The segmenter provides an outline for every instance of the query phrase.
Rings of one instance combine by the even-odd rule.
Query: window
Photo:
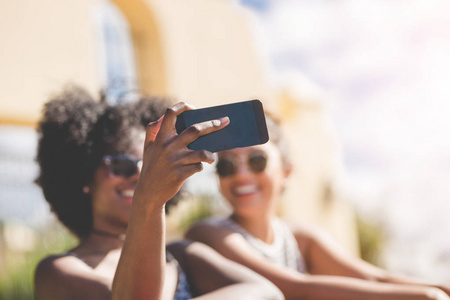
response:
[[[30,127],[12,126],[0,126],[0,191],[0,220],[7,222],[15,220],[19,220],[31,226],[35,226],[44,221],[49,214],[49,207],[43,197],[41,189],[34,182],[38,172],[38,167],[35,161],[35,150],[37,147],[37,135],[34,129]]]
[[[138,78],[132,40],[128,23],[126,19],[119,9],[111,1],[103,1],[97,9],[95,14],[97,25],[100,44],[99,51],[102,85],[104,88],[107,101],[112,104],[116,104],[125,101],[129,101],[134,99],[139,88],[138,83]]]

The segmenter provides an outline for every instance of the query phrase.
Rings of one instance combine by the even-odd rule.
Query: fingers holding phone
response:
[[[211,163],[215,160],[212,152],[265,143],[269,138],[262,104],[259,99],[200,109],[194,109],[191,105],[181,102],[167,109],[164,117],[148,126],[144,154],[142,173],[136,190],[144,192],[157,193],[162,196],[161,200],[166,201],[173,197],[187,178],[203,169],[202,162]]]
[[[216,119],[194,124],[185,129],[179,133],[179,141],[181,145],[187,146],[199,138],[206,135],[217,131],[225,127],[230,123],[230,119],[226,116]]]
[[[150,193],[165,202],[174,196],[178,191],[184,181],[193,174],[202,170],[202,162],[210,163],[214,162],[214,157],[212,153],[204,149],[194,150],[188,149],[188,144],[194,141],[198,138],[222,129],[229,124],[229,119],[226,117],[194,124],[179,134],[175,131],[175,125],[178,115],[193,108],[187,103],[179,103],[167,109],[165,116],[155,122],[150,123],[147,128],[144,153],[143,164],[140,179],[136,188],[136,196],[144,196]]]
[[[196,150],[204,149],[213,152],[236,148],[249,146],[266,143],[269,138],[262,103],[258,100],[252,100],[250,101],[245,101],[205,108],[188,110],[178,115],[175,126],[179,134],[191,126],[212,119],[219,119],[226,116],[230,119],[230,124],[223,130],[202,136],[192,141],[188,146],[189,149]]]

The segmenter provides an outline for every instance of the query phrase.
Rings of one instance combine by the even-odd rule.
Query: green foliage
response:
[[[372,222],[360,216],[357,216],[357,226],[359,242],[360,246],[361,258],[366,261],[374,265],[382,267],[381,256],[384,247],[386,242],[386,233],[383,227],[379,226]]]
[[[22,253],[15,253],[4,247],[7,250],[2,253],[5,264],[5,268],[0,273],[0,300],[28,300],[34,299],[34,271],[39,261],[46,256],[50,254],[66,251],[75,245],[77,241],[70,233],[59,225],[53,224],[49,228],[44,231],[37,233],[37,243],[34,251]]]

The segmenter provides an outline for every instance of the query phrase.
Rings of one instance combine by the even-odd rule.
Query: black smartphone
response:
[[[177,117],[176,126],[177,133],[181,133],[185,129],[194,124],[216,119],[228,116],[231,124],[220,130],[201,137],[188,145],[188,149],[195,150],[204,149],[213,152],[236,148],[249,146],[266,143],[269,139],[265,117],[262,103],[258,100],[252,100],[205,108],[186,111]]]

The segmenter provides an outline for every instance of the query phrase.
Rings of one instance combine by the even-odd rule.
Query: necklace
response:
[[[106,237],[121,240],[125,240],[126,235],[124,234],[115,234],[99,230],[94,228],[93,230],[92,228],[92,233],[95,234]]]

